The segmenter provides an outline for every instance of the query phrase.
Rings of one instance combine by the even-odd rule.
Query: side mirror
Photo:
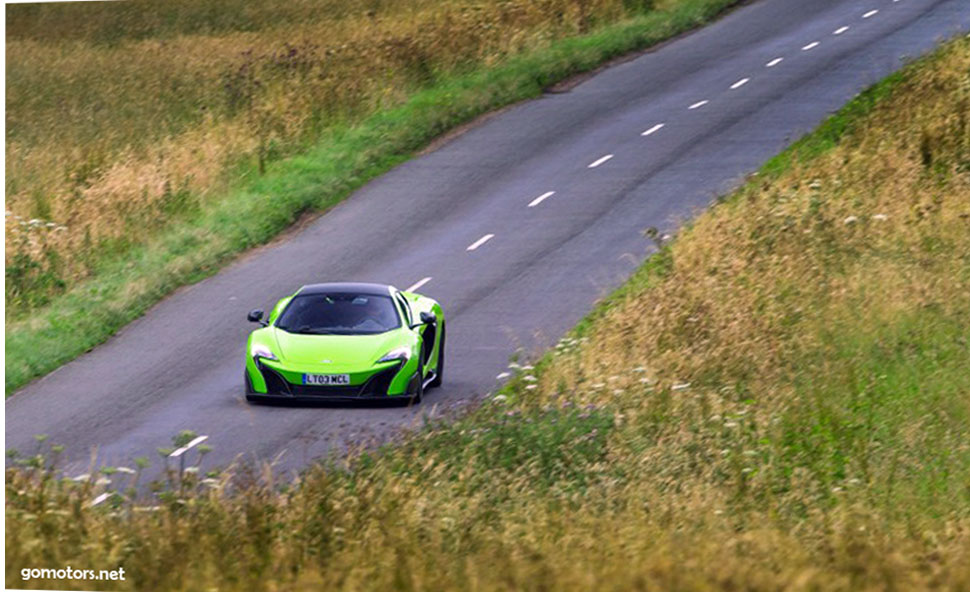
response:
[[[436,323],[437,319],[435,313],[425,312],[421,312],[419,316],[420,322],[411,325],[411,329],[416,329],[425,325],[432,324]]]
[[[265,326],[267,323],[263,322],[262,319],[264,311],[260,309],[254,309],[248,313],[247,318],[248,321],[251,322],[259,323]]]

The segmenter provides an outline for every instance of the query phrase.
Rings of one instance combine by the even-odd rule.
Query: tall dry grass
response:
[[[401,103],[411,93],[457,71],[496,63],[504,58],[650,9],[652,1],[607,0],[379,1],[362,4],[333,0],[251,3],[237,0],[175,1],[8,7],[6,191],[7,298],[13,312],[35,306],[91,272],[106,252],[123,252],[176,218],[194,213],[253,167],[262,171],[267,163],[309,146],[328,128]]]
[[[425,428],[396,448],[352,457],[343,465],[312,469],[295,483],[275,481],[271,473],[240,472],[230,488],[227,474],[172,476],[172,483],[150,506],[124,498],[131,475],[108,471],[112,484],[58,481],[48,459],[21,450],[20,469],[7,470],[7,585],[20,585],[19,568],[75,566],[109,569],[123,565],[132,578],[121,588],[191,590],[415,589],[534,590],[917,590],[970,588],[970,233],[970,40],[962,38],[878,89],[766,169],[767,175],[701,216],[622,291],[534,368],[522,366],[507,392],[460,421]],[[86,505],[108,486],[117,493],[95,510]]]

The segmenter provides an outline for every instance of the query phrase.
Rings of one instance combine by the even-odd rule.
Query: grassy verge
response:
[[[657,10],[586,35],[556,42],[545,48],[517,56],[497,66],[445,78],[429,90],[417,92],[404,105],[376,113],[358,124],[331,129],[316,147],[302,155],[269,165],[266,175],[217,200],[190,219],[178,222],[143,245],[132,246],[121,255],[98,260],[90,278],[23,318],[8,320],[6,335],[5,385],[7,394],[32,379],[45,374],[101,342],[175,288],[209,275],[244,249],[267,242],[308,210],[325,210],[367,181],[402,161],[443,132],[486,111],[540,94],[543,88],[570,75],[590,69],[617,55],[650,45],[709,20],[732,4],[733,0],[684,0],[665,10]]]
[[[243,483],[229,491],[226,474],[174,476],[155,507],[144,508],[124,498],[129,476],[108,468],[110,483],[56,481],[49,456],[26,457],[7,476],[7,584],[17,584],[21,567],[123,566],[132,577],[118,588],[187,589],[525,589],[804,590],[963,589],[970,586],[970,372],[970,119],[970,40],[961,38],[852,104],[827,126],[777,159],[753,182],[696,220],[627,286],[589,317],[578,335],[566,338],[535,368],[523,367],[504,393],[456,423],[425,426],[400,447],[351,456],[341,468],[313,467],[296,483],[274,483],[270,473],[242,473]],[[114,493],[97,509],[85,505],[107,488]]]
[[[653,3],[616,0],[382,0],[363,4],[346,0],[174,0],[164,3],[138,0],[125,3],[8,6],[7,52],[6,225],[6,286],[9,319],[42,304],[89,274],[104,253],[124,251],[219,198],[238,175],[238,167],[263,171],[267,163],[307,150],[330,128],[357,122],[374,112],[400,106],[414,92],[431,87],[450,75],[490,65],[649,11]]]

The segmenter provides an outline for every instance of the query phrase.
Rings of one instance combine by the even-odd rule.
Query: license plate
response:
[[[303,374],[303,385],[319,385],[323,386],[346,385],[350,385],[350,378],[348,374],[338,374],[334,375],[322,374]]]

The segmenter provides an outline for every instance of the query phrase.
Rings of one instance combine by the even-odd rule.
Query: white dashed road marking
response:
[[[731,85],[730,89],[734,90],[739,88],[743,86],[747,83],[749,82],[750,78],[744,78],[740,80]]]
[[[772,60],[766,64],[766,67],[773,67],[782,62],[784,58],[780,57],[779,57]]]
[[[843,26],[833,32],[833,35],[840,35],[844,33],[849,30],[850,26]]]
[[[531,201],[527,206],[531,208],[536,206],[540,204],[541,202],[555,194],[555,191],[548,191]]]
[[[431,279],[433,278],[429,276],[422,279],[417,282],[405,290],[405,292],[413,292],[428,283]]]
[[[642,136],[648,136],[658,131],[664,127],[665,123],[659,123],[641,133]]]
[[[702,100],[689,106],[689,109],[692,110],[697,109],[709,103],[709,101],[707,100]]]
[[[812,49],[820,45],[820,42],[816,41],[803,46],[802,49],[803,51],[807,51]]]
[[[609,160],[615,155],[611,154],[607,154],[588,165],[588,168],[595,168],[599,166]]]
[[[184,446],[173,451],[168,457],[175,458],[179,457],[183,454],[190,449],[208,439],[208,435],[203,435],[197,437]]]
[[[473,243],[466,248],[467,251],[473,251],[477,249],[488,241],[494,237],[494,234],[487,234]]]
[[[862,18],[867,19],[878,14],[879,10],[878,9],[874,9],[864,14]]]

